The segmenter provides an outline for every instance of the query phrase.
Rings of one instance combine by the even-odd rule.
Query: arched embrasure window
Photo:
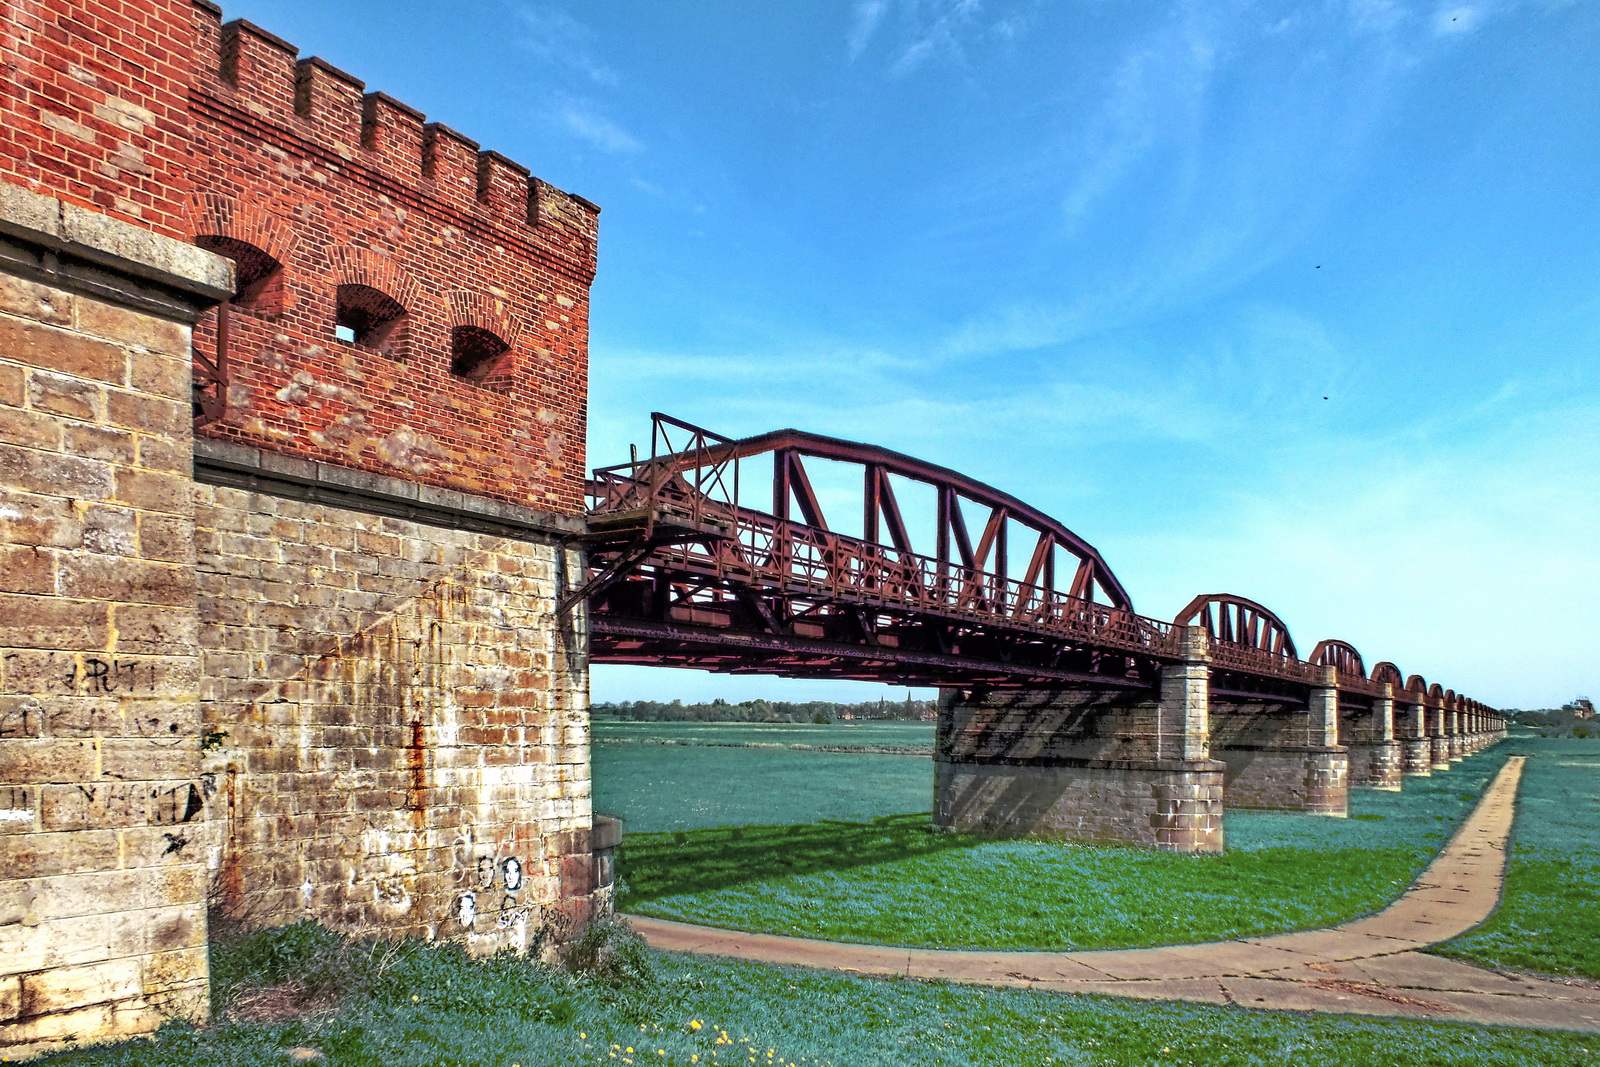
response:
[[[398,355],[396,344],[406,317],[406,310],[398,301],[377,289],[361,284],[342,284],[337,287],[335,332],[338,339],[376,349],[388,355]]]
[[[509,344],[493,332],[476,326],[462,325],[453,327],[451,333],[451,373],[476,383],[482,383],[492,375],[501,356],[509,350]]]
[[[277,314],[282,311],[283,297],[283,266],[275,257],[258,247],[236,238],[218,234],[203,234],[195,237],[195,244],[211,252],[232,259],[235,264],[236,292],[231,302],[234,306],[264,314]]]

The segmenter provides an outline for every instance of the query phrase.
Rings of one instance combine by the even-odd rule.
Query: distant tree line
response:
[[[757,699],[735,703],[719,698],[707,703],[660,702],[647,700],[597,703],[590,707],[593,718],[630,721],[659,722],[830,723],[840,721],[924,720],[936,717],[936,703],[931,700],[915,700],[909,696],[903,700],[881,699],[859,703],[843,703],[822,701],[792,702]]]
[[[1573,736],[1584,738],[1593,736],[1600,737],[1600,723],[1595,722],[1596,710],[1591,700],[1580,695],[1572,701],[1553,709],[1505,709],[1504,712],[1511,721],[1519,725],[1539,728],[1541,736]]]

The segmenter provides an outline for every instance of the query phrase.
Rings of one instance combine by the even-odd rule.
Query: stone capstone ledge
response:
[[[280,454],[224,440],[195,438],[194,478],[199,482],[338,507],[440,527],[526,540],[545,540],[584,533],[586,527],[582,517],[560,515],[458,491]]]
[[[174,321],[193,323],[203,311],[233,295],[234,285],[233,261],[195,246],[12,184],[0,182],[0,270]]]
[[[1147,759],[1121,759],[1087,758],[1054,755],[1044,756],[1014,756],[971,754],[940,754],[935,755],[935,761],[958,767],[964,766],[1071,768],[1126,771],[1189,772],[1223,772],[1227,766],[1224,762],[1212,759],[1184,760],[1159,758]]]

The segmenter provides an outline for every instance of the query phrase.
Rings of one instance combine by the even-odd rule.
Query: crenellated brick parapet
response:
[[[552,268],[565,270],[586,284],[594,278],[598,207],[533,176],[529,169],[463,135],[382,92],[368,92],[365,83],[317,56],[301,58],[297,47],[243,18],[224,22],[222,9],[208,0],[194,0],[196,42],[193,99],[197,110],[275,145],[289,157],[283,161],[291,169],[334,167],[342,181],[364,184],[438,214],[454,216],[466,228],[521,242]]]
[[[241,262],[240,291],[231,308],[225,346],[214,317],[201,322],[195,340],[199,357],[225,353],[227,368],[200,433],[273,452],[568,515],[582,511],[589,290],[594,275],[598,208],[531,175],[527,168],[422,115],[319,58],[301,58],[296,47],[244,20],[226,21],[208,0],[193,0],[193,71],[189,116],[196,163],[182,228],[190,239]]]

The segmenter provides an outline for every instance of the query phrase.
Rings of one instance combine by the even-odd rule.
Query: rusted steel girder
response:
[[[1402,690],[1393,664],[1382,679],[1365,677],[1361,655],[1347,642],[1325,640],[1302,662],[1285,623],[1260,603],[1228,593],[1195,597],[1172,624],[1139,615],[1098,551],[1059,522],[1013,497],[955,471],[873,446],[786,429],[737,441],[655,412],[650,457],[596,470],[590,485],[589,579],[559,605],[564,612],[582,600],[590,605],[591,658],[595,661],[685,666],[726,672],[868,679],[905,684],[1036,687],[1078,684],[1153,687],[1162,664],[1182,658],[1175,626],[1203,626],[1211,637],[1212,690],[1225,695],[1303,703],[1323,667],[1331,666],[1340,691],[1375,697],[1383,680]],[[854,467],[862,520],[860,537],[832,530],[806,464],[809,458]],[[933,489],[933,513],[910,523],[896,491],[896,479]],[[932,552],[918,552],[913,533],[931,527]],[[1443,690],[1425,697],[1432,707],[1445,706]],[[757,496],[760,508],[740,499],[742,490]]]
[[[650,458],[597,470],[591,485],[590,579],[567,603],[586,598],[591,606],[591,657],[597,661],[646,662],[805,675],[888,677],[915,684],[1039,684],[1096,678],[1111,684],[1154,685],[1156,662],[1176,655],[1171,625],[1133,613],[1127,594],[1095,549],[1063,525],[1011,496],[963,475],[883,449],[790,430],[734,441],[657,413]],[[810,456],[857,467],[864,537],[832,531],[805,468]],[[890,476],[920,482],[934,489],[932,554],[916,552]],[[1008,551],[1020,535],[1029,537],[1027,564],[1013,577]],[[825,660],[794,643],[829,642],[837,661]],[[964,512],[976,509],[986,515],[980,535],[971,537]],[[770,462],[771,480],[752,478],[751,467]],[[720,654],[707,652],[707,634],[722,634]],[[760,494],[762,509],[743,504],[740,491]]]
[[[1306,686],[1316,679],[1315,666],[1297,659],[1294,643],[1284,622],[1262,604],[1237,595],[1219,593],[1196,596],[1174,618],[1175,625],[1202,627],[1208,634],[1213,664],[1217,667],[1243,677],[1264,677]]]

